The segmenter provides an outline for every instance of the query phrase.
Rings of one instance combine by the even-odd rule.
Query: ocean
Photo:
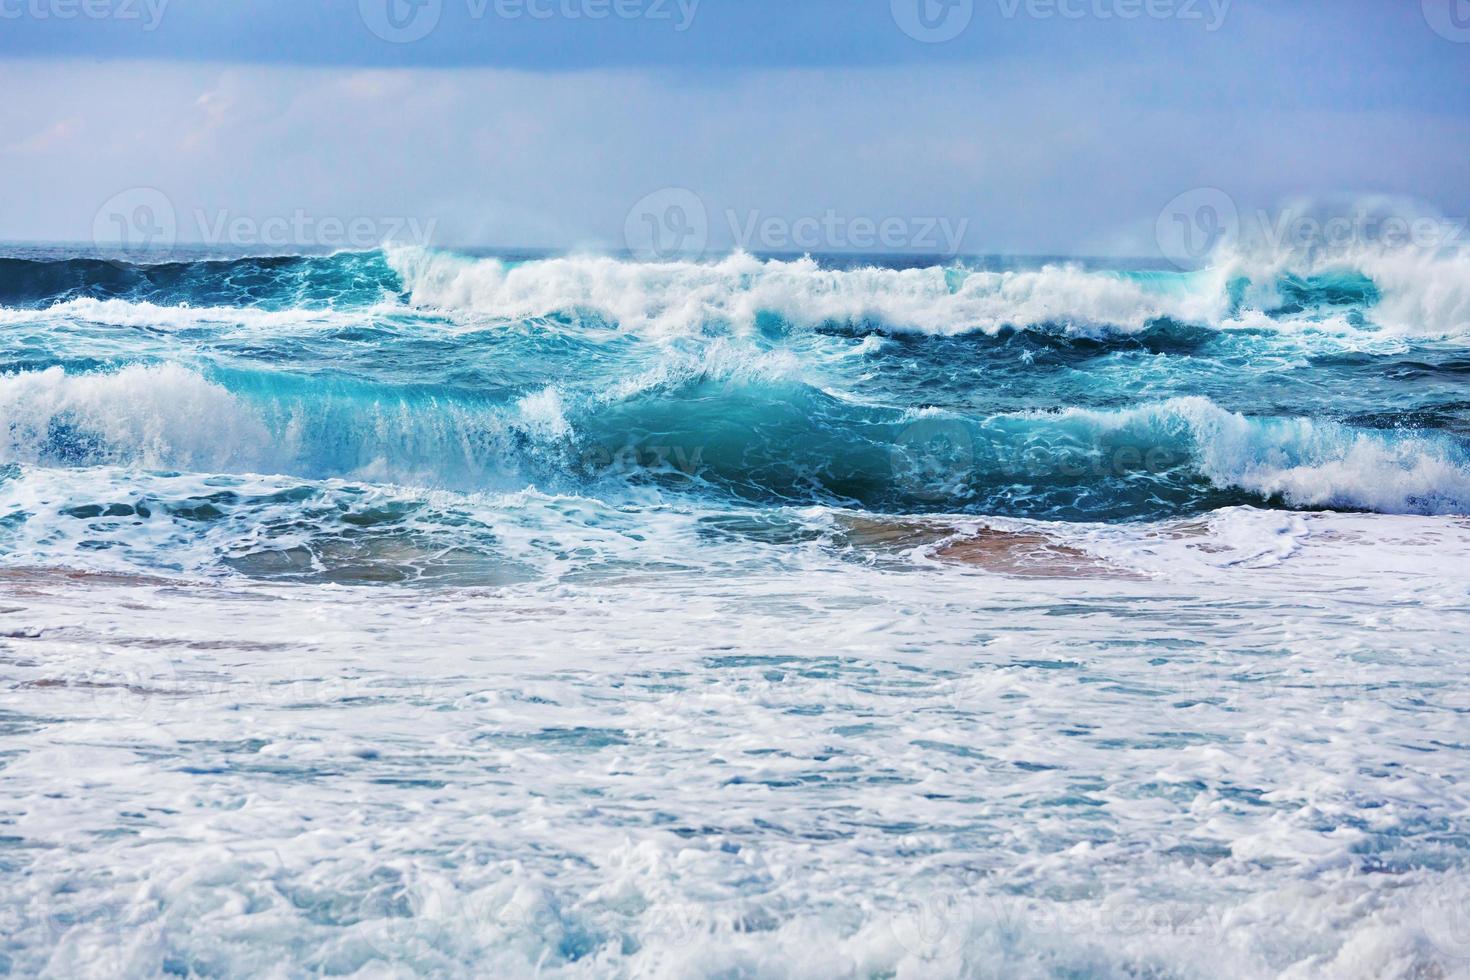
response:
[[[1221,257],[1199,270],[1065,259],[729,256],[662,263],[593,255],[489,255],[404,247],[324,255],[104,255],[82,248],[9,246],[0,268],[0,973],[61,976],[1070,977],[1470,977],[1470,255],[1396,250]]]

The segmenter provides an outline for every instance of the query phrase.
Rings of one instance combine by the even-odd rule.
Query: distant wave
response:
[[[387,253],[412,304],[469,311],[507,320],[569,312],[638,331],[677,335],[716,325],[748,330],[774,319],[793,325],[856,324],[891,330],[949,335],[1047,326],[1084,334],[1137,331],[1161,320],[1227,327],[1245,311],[1284,317],[1356,307],[1385,329],[1421,336],[1470,335],[1470,257],[1364,249],[1350,258],[1304,259],[1299,256],[1222,256],[1219,264],[1197,272],[1120,272],[1089,270],[1075,264],[1055,264],[1032,270],[994,272],[955,266],[908,269],[870,268],[827,269],[811,259],[778,261],[737,254],[716,262],[639,263],[600,257],[572,257],[521,263],[469,258],[417,248],[402,248]]]
[[[255,307],[270,310],[370,304],[399,289],[397,279],[382,252],[346,252],[328,256],[289,256],[191,260],[149,264],[96,258],[29,259],[0,256],[0,307],[41,309],[74,300],[116,300],[165,306]]]
[[[389,251],[389,261],[402,279],[411,302],[421,306],[470,310],[489,316],[518,319],[561,312],[578,314],[635,331],[678,335],[713,325],[749,330],[774,319],[793,325],[852,324],[949,335],[1055,323],[1080,330],[1140,329],[1156,318],[1214,322],[1229,312],[1226,291],[1208,275],[1186,274],[1142,280],[1115,273],[1089,272],[1071,264],[1021,272],[970,271],[959,267],[823,269],[815,260],[778,261],[737,254],[716,262],[639,263],[600,257],[573,257],[514,264],[412,248]]]
[[[149,265],[85,258],[42,261],[0,257],[0,320],[42,315],[154,326],[220,320],[278,320],[400,305],[493,323],[557,316],[659,337],[684,336],[714,329],[742,332],[773,327],[839,326],[941,335],[1043,328],[1082,336],[1138,332],[1162,321],[1225,328],[1269,324],[1291,330],[1350,314],[1360,326],[1415,337],[1470,337],[1470,255],[1370,247],[1324,257],[1287,251],[1222,254],[1206,269],[1191,272],[1098,270],[1063,262],[1030,269],[990,271],[957,264],[919,268],[825,267],[816,259],[764,260],[742,253],[707,262],[640,262],[595,256],[573,256],[517,262],[414,247],[396,247],[377,252],[189,261]]]

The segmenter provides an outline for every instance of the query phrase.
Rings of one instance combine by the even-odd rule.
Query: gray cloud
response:
[[[34,61],[1,63],[0,164],[7,176],[0,237],[15,240],[86,240],[99,205],[131,186],[158,187],[175,203],[182,239],[197,237],[196,216],[352,218],[433,220],[439,243],[562,248],[619,248],[629,207],[653,190],[672,185],[695,190],[709,209],[712,247],[732,245],[727,211],[795,220],[834,212],[846,219],[939,218],[968,222],[966,250],[1030,253],[1149,254],[1158,209],[1181,192],[1200,185],[1225,188],[1245,210],[1301,195],[1370,192],[1412,197],[1449,214],[1467,213],[1465,182],[1446,161],[1470,159],[1470,123],[1458,116],[1403,111],[1275,107],[1209,110],[1155,97],[1156,78],[1124,69],[1022,71],[1012,64],[961,67],[768,70],[691,81],[676,74],[619,71],[543,74],[491,69],[361,70],[141,62]]]

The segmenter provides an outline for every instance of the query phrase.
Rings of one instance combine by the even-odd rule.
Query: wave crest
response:
[[[1306,418],[1254,418],[1231,412],[1202,397],[1189,397],[1112,413],[1070,408],[1059,418],[1092,430],[1099,439],[1126,437],[1143,442],[1175,441],[1188,448],[1194,467],[1217,486],[1239,488],[1267,498],[1280,497],[1294,506],[1357,509],[1386,513],[1459,514],[1470,512],[1470,458],[1456,441],[1435,434],[1363,430],[1333,422]]]
[[[6,462],[91,465],[124,463],[151,468],[180,468],[220,472],[260,461],[272,445],[272,435],[262,421],[228,390],[179,365],[133,366],[114,373],[68,374],[58,367],[0,377],[0,417],[7,421],[0,433],[0,459]]]
[[[1470,255],[1383,248],[1322,256],[1289,251],[1221,255],[1213,266],[1196,272],[1122,272],[1086,269],[1074,263],[1057,263],[1030,270],[988,271],[958,267],[825,269],[810,257],[788,262],[737,253],[718,261],[643,263],[596,256],[568,257],[515,263],[408,247],[386,253],[412,305],[467,312],[509,321],[563,314],[659,336],[697,333],[713,327],[750,331],[773,319],[802,328],[844,323],[943,336],[1051,326],[1082,334],[1138,331],[1160,320],[1228,327],[1253,313],[1295,324],[1356,309],[1369,325],[1412,336],[1455,337],[1470,335]]]
[[[462,310],[511,321],[570,312],[640,333],[687,334],[714,325],[749,331],[771,317],[793,325],[858,324],[944,335],[1053,324],[1078,330],[1141,329],[1153,320],[1216,321],[1225,314],[1229,300],[1212,274],[1162,274],[1141,279],[1062,263],[1030,271],[987,272],[945,267],[825,269],[809,257],[794,261],[762,260],[741,252],[714,263],[685,262],[641,263],[602,257],[570,257],[511,264],[494,258],[474,259],[418,248],[390,249],[389,262],[401,277],[411,302],[417,306]]]
[[[1387,513],[1470,513],[1470,456],[1455,436],[1437,432],[1361,429],[1322,419],[1242,416],[1199,396],[1117,410],[1072,409],[970,417],[934,410],[915,413],[843,399],[788,377],[708,374],[633,387],[619,394],[573,395],[553,385],[498,403],[478,400],[473,393],[431,393],[266,373],[235,373],[214,381],[179,365],[131,366],[113,373],[66,374],[60,367],[0,377],[0,462],[64,466],[118,465],[199,472],[275,473],[460,490],[516,490],[528,486],[621,498],[640,487],[699,493],[715,492],[760,502],[839,504],[894,512],[943,511],[1086,520],[1198,511],[1276,498],[1296,507],[1364,509]]]

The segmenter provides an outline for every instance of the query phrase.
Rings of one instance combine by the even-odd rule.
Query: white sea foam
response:
[[[0,432],[0,462],[45,462],[62,457],[90,463],[126,462],[149,467],[171,467],[220,472],[243,465],[256,467],[268,455],[273,439],[260,418],[230,392],[182,366],[132,366],[113,373],[68,374],[59,367],[0,376],[0,417],[7,423]]]
[[[313,478],[339,478],[438,487],[516,489],[527,484],[517,465],[541,454],[553,468],[565,462],[559,455],[572,431],[556,388],[546,388],[505,409],[464,404],[413,401],[390,394],[361,400],[325,393],[309,397],[289,390],[240,395],[188,368],[175,364],[129,366],[116,371],[68,373],[59,367],[0,376],[0,462],[86,466],[116,465],[213,473],[281,473]]]
[[[814,260],[761,260],[741,252],[716,261],[643,263],[591,256],[576,256],[511,264],[498,259],[475,259],[417,248],[400,248],[387,253],[415,304],[513,320],[558,313],[583,313],[634,331],[668,335],[696,332],[712,324],[750,330],[764,313],[806,327],[826,323],[869,323],[893,329],[948,334],[1053,325],[1084,333],[1137,330],[1161,318],[1211,325],[1273,309],[1280,304],[1280,278],[1358,271],[1373,280],[1381,298],[1366,314],[1373,325],[1400,335],[1458,338],[1470,332],[1470,256],[1406,250],[1367,249],[1324,256],[1292,252],[1221,254],[1215,265],[1199,272],[1137,277],[1061,263],[1030,270],[995,272],[935,267],[898,270],[882,268],[822,269]],[[1297,329],[1342,316],[1339,312],[1255,321]],[[1233,310],[1229,285],[1239,279],[1249,280],[1244,310]]]
[[[1055,323],[1077,329],[1137,329],[1160,317],[1207,322],[1219,319],[1227,309],[1224,290],[1207,275],[1193,277],[1187,285],[1170,291],[1155,290],[1120,274],[1088,271],[1061,263],[1033,271],[981,272],[936,267],[900,270],[873,267],[841,270],[823,269],[812,259],[763,261],[742,252],[715,262],[640,263],[603,257],[569,257],[513,264],[496,259],[468,259],[448,253],[411,248],[389,250],[390,262],[403,279],[413,304],[470,311],[511,320],[563,312],[584,312],[630,329],[660,334],[694,333],[711,323],[749,330],[763,313],[808,326],[828,322],[877,324],[895,329],[951,334]]]
[[[1383,293],[1382,300],[1374,312],[1374,319],[1388,327],[1410,334],[1435,335],[1463,338],[1470,334],[1470,251],[1464,250],[1446,255],[1432,255],[1403,250],[1379,250],[1357,256],[1351,263],[1368,275]]]
[[[1470,514],[1470,462],[1463,451],[1442,437],[1350,428],[1335,422],[1305,418],[1251,418],[1226,410],[1203,397],[1186,397],[1115,412],[1074,409],[1032,416],[1079,424],[1096,434],[1127,434],[1150,446],[1164,440],[1185,444],[1195,468],[1220,487],[1236,487],[1268,496],[1279,495],[1297,507],[1326,506],[1367,509],[1387,513]]]
[[[1379,299],[1366,313],[1368,320],[1391,333],[1422,338],[1464,338],[1470,335],[1470,249],[1394,248],[1367,244],[1321,251],[1258,247],[1248,250],[1224,251],[1214,258],[1212,268],[1223,283],[1242,278],[1250,282],[1245,300],[1255,309],[1271,309],[1279,303],[1278,285],[1286,275],[1302,279],[1337,274],[1362,274],[1379,291]]]
[[[762,349],[741,339],[716,336],[693,351],[671,346],[661,351],[653,366],[616,382],[598,397],[605,402],[622,401],[653,390],[673,388],[696,380],[745,381],[774,383],[803,381],[813,374],[810,364],[788,349]]]
[[[568,438],[572,432],[571,424],[567,420],[561,394],[555,386],[548,386],[540,391],[521,398],[516,404],[527,431],[542,440],[551,441]]]
[[[309,308],[266,310],[249,307],[222,307],[156,304],[151,302],[113,299],[78,298],[57,303],[41,309],[0,308],[0,326],[49,321],[81,322],[169,331],[187,330],[207,326],[227,326],[271,332],[299,329],[337,329],[371,322],[375,316],[403,311],[396,306],[383,305],[357,310],[340,310]]]
[[[813,521],[819,514],[613,508],[588,500],[525,495],[484,504],[507,548],[542,548],[550,578],[495,589],[451,590],[96,581],[4,570],[0,583],[10,682],[0,688],[8,752],[1,775],[11,871],[0,897],[8,968],[29,975],[492,973],[565,977],[1115,975],[1370,978],[1465,975],[1463,824],[1470,770],[1460,744],[1468,687],[1456,663],[1470,625],[1470,533],[1459,520],[1232,510],[1200,521],[1098,528],[1026,525],[1155,575],[1152,579],[1020,579],[954,563],[866,563],[809,537],[797,542],[707,534],[708,520]],[[572,546],[594,551],[570,577],[554,574]]]

